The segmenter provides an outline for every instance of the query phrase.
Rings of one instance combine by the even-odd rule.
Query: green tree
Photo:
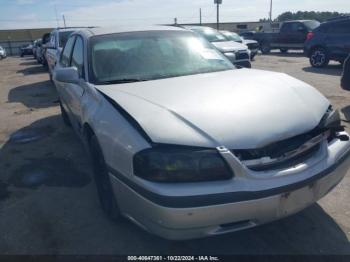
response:
[[[323,22],[329,19],[334,18],[341,16],[349,16],[350,14],[349,13],[329,12],[325,12],[305,11],[300,11],[296,12],[286,12],[279,15],[274,21],[277,22],[282,22],[290,20],[304,20],[302,19],[309,20],[317,20],[321,22]]]

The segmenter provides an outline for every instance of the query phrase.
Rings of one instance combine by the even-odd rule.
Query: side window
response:
[[[303,24],[301,23],[292,23],[291,26],[291,31],[294,32],[299,32],[305,28]]]
[[[337,23],[332,25],[332,30],[330,31],[334,34],[350,34],[350,22],[340,22],[342,23]]]
[[[82,79],[84,76],[84,51],[83,53],[84,48],[83,41],[81,37],[77,37],[74,47],[72,56],[71,65],[72,66],[76,67],[78,69],[79,75]]]
[[[55,33],[52,33],[50,37],[50,45],[55,48],[56,48],[56,43],[55,38],[56,40],[55,35]]]
[[[317,32],[325,33],[328,33],[329,29],[329,26],[327,25],[321,25],[317,30],[316,28]]]
[[[283,25],[283,31],[288,33],[289,32],[292,30],[291,27],[291,23],[287,23]]]
[[[60,62],[63,67],[69,67],[70,63],[70,58],[73,46],[74,46],[75,38],[75,36],[71,37],[70,37],[65,46],[60,59]]]

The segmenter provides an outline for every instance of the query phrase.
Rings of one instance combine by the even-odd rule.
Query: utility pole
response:
[[[273,4],[273,0],[270,0],[270,14],[269,12],[270,23],[272,23],[272,16]]]
[[[63,16],[64,27],[66,28],[66,21],[64,13],[62,16]]]
[[[219,22],[220,24],[219,15],[219,1],[217,1],[217,30],[219,30]]]
[[[219,20],[220,15],[219,10],[220,12],[219,8],[220,10],[220,4],[222,4],[222,0],[214,0],[214,4],[218,5],[217,6],[217,30],[219,30],[220,18]]]
[[[202,10],[200,7],[199,11],[200,19],[200,25],[202,25]]]

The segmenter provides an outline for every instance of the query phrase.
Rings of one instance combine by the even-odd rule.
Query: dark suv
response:
[[[323,67],[327,66],[330,60],[334,60],[343,63],[346,58],[350,52],[350,16],[342,17],[330,20],[322,24],[312,32],[308,33],[307,40],[305,43],[304,50],[306,55],[310,60],[310,64],[314,67]]]
[[[341,87],[345,90],[350,91],[350,54],[346,60],[345,59],[343,73],[341,80]]]

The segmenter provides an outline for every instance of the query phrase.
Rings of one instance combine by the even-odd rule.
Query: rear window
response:
[[[66,31],[64,32],[60,32],[59,35],[59,47],[64,47],[64,46],[66,43],[69,37],[74,31]]]
[[[316,21],[306,21],[305,23],[304,21],[304,25],[308,28],[306,29],[313,30],[319,27],[320,26],[320,22]]]

